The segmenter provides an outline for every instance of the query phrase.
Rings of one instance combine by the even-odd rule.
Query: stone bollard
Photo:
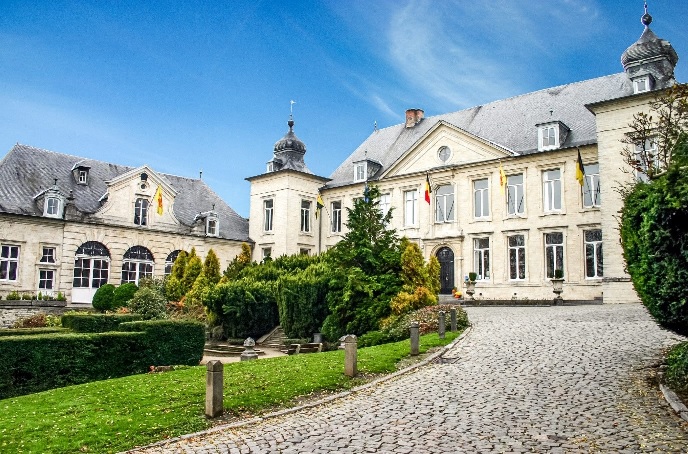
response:
[[[313,338],[313,342],[316,343],[323,343],[323,337],[322,333],[314,333]]]
[[[357,374],[357,337],[354,335],[346,335],[339,339],[344,344],[345,356],[345,360],[344,371],[345,375],[351,377],[355,377]]]
[[[255,341],[250,337],[245,340],[243,344],[245,348],[244,352],[241,353],[240,357],[240,361],[244,361],[255,360],[258,358],[258,354],[254,350],[255,345]]]
[[[214,418],[223,415],[223,365],[221,361],[217,360],[212,360],[207,363],[206,390],[206,394],[205,413],[208,418]]]
[[[451,332],[456,332],[457,330],[457,312],[455,307],[452,307],[450,311]]]
[[[411,356],[415,356],[419,355],[419,324],[417,321],[413,321],[410,325],[410,340],[411,350],[410,352]]]
[[[439,319],[439,326],[438,331],[440,340],[445,338],[445,312],[443,311],[439,311],[438,315]]]

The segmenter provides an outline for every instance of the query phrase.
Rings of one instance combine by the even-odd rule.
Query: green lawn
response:
[[[163,373],[139,375],[78,385],[0,401],[0,453],[116,452],[168,438],[205,429],[213,425],[204,418],[205,392],[205,365]],[[224,404],[226,413],[247,414],[290,404],[296,397],[327,390],[348,389],[361,381],[343,376],[343,351],[335,351],[226,364],[224,370]],[[358,353],[358,369],[360,373],[387,373],[395,370],[395,365],[408,354],[410,347],[407,341],[360,349]],[[459,334],[447,333],[446,339],[440,340],[436,334],[421,336],[421,351],[451,342]]]

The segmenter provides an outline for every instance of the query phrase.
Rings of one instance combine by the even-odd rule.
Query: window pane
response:
[[[475,191],[474,194],[474,216],[476,217],[480,217],[482,212],[481,205],[481,195],[480,191]]]
[[[556,211],[561,209],[561,181],[556,179],[553,183],[553,207]]]
[[[519,267],[519,273],[518,278],[521,279],[525,279],[525,249],[526,248],[522,247],[518,249]]]

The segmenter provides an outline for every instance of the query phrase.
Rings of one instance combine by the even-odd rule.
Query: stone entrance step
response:
[[[244,352],[245,348],[242,346],[226,344],[227,343],[207,343],[204,348],[204,356],[224,357],[233,356],[240,356]],[[265,355],[265,352],[257,348],[253,350],[259,355]]]

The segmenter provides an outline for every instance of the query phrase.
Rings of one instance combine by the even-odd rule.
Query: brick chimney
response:
[[[406,119],[405,128],[412,128],[421,121],[424,117],[424,111],[421,109],[406,109]]]

